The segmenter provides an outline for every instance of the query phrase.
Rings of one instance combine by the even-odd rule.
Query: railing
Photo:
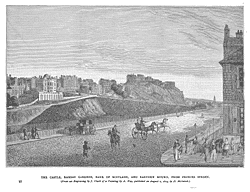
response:
[[[26,128],[26,129],[29,135],[32,127],[35,127],[40,131],[38,132],[40,137],[46,137],[57,134],[67,134],[67,132],[64,128],[71,126],[75,126],[78,121],[78,120],[69,121],[65,120],[66,121],[58,122],[45,123],[33,124],[27,124],[23,126],[20,129],[19,133],[18,133],[7,135],[7,142],[11,142],[23,139],[23,137],[22,128]],[[115,116],[111,116],[103,117],[103,116],[99,118],[97,117],[93,118],[96,129],[99,129],[111,127],[115,125],[119,126],[125,124],[132,123],[136,122],[137,117],[133,117],[127,116],[128,117]],[[175,116],[176,114],[177,113],[172,113],[170,114],[163,114],[161,115],[144,117],[145,122],[146,121],[151,121],[165,118],[167,116]],[[183,112],[183,114],[189,113],[188,110],[187,112]],[[195,112],[199,112],[203,110],[198,110]],[[216,125],[217,124],[217,120],[215,120]],[[218,133],[214,133],[215,136]],[[214,130],[217,131],[217,128]]]
[[[223,118],[216,118],[216,119],[214,118],[212,123],[206,125],[207,127],[205,131],[203,132],[201,132],[195,136],[199,137],[198,138],[198,140],[202,140],[203,138],[207,138],[208,140],[220,138],[222,136],[223,132]]]

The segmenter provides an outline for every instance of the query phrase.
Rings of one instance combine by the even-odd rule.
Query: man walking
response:
[[[187,134],[186,133],[185,140],[185,153],[189,152],[188,151],[188,147],[189,139]]]
[[[209,155],[209,146],[207,142],[207,138],[205,138],[203,145],[203,152],[205,156],[204,159],[206,163]]]
[[[83,157],[87,157],[88,159],[88,150],[90,150],[90,146],[89,148],[88,143],[87,141],[84,141],[83,150]]]
[[[174,158],[175,162],[178,162],[176,161],[180,159],[180,151],[179,151],[181,146],[178,139],[176,139],[176,141],[174,143],[173,148]]]
[[[34,131],[34,138],[36,138],[36,135],[38,139],[40,139],[37,128],[35,126]]]
[[[31,138],[34,139],[35,139],[35,132],[34,127],[32,127],[31,132]]]
[[[25,141],[26,139],[29,140],[29,139],[27,135],[27,131],[25,127],[23,130],[23,133],[24,137],[23,137]]]
[[[215,141],[213,138],[211,145],[211,162],[216,162],[217,158],[216,146]]]

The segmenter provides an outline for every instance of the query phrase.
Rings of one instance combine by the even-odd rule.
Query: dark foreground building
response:
[[[244,72],[244,55],[243,48],[244,50],[243,39],[243,32],[238,30],[235,37],[230,37],[230,30],[226,24],[224,31],[224,45],[223,43],[224,51],[224,59],[219,62],[223,69],[223,134],[226,136],[244,136],[244,76],[243,78]]]

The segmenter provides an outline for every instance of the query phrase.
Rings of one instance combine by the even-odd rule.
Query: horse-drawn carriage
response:
[[[75,126],[70,126],[66,128],[65,128],[67,132],[68,130],[69,135],[76,134],[77,134],[94,135],[96,131],[96,129],[93,123],[92,124],[92,120],[89,120],[89,122],[87,125],[86,120],[79,120],[76,124]]]
[[[169,119],[164,118],[162,122],[159,123],[153,122],[148,126],[146,126],[142,123],[135,123],[135,127],[132,130],[132,134],[133,138],[138,138],[139,135],[141,135],[141,138],[144,140],[148,139],[147,138],[148,132],[152,131],[153,134],[153,132],[158,133],[162,127],[163,128],[164,132],[166,128],[170,129],[169,125],[167,124],[167,120]]]

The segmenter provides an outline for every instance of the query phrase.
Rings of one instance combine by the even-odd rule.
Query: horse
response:
[[[120,136],[116,134],[115,135],[113,134],[112,133],[110,129],[108,132],[108,135],[110,138],[111,149],[115,148],[116,146],[120,147]]]
[[[147,131],[152,131],[152,133],[155,132],[157,133],[158,131],[158,126],[156,122],[152,122],[151,124],[147,129]]]
[[[157,132],[161,129],[159,128],[163,128],[163,130],[164,132],[167,127],[170,132],[170,128],[168,124],[167,125],[167,120],[165,117],[162,122],[158,124],[157,125]]]

